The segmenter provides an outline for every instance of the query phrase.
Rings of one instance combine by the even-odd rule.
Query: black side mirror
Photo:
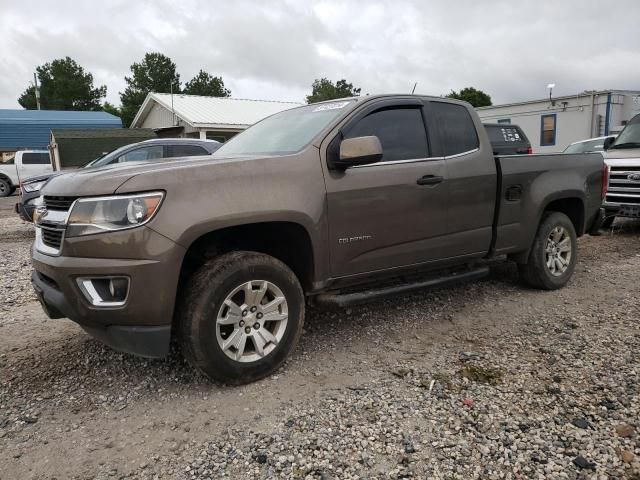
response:
[[[613,137],[607,137],[604,141],[603,146],[603,150],[608,150],[615,141],[615,138]]]
[[[383,156],[383,151],[382,146],[377,136],[365,136],[361,137],[351,138],[342,140],[340,144],[338,158],[333,161],[333,167],[340,169],[346,169],[350,167],[375,163],[381,160]]]

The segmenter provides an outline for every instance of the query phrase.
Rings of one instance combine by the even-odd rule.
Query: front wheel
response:
[[[537,232],[534,241],[527,263],[519,266],[520,275],[524,282],[530,286],[541,289],[550,290],[561,288],[569,281],[575,268],[577,257],[577,238],[573,224],[565,214],[558,212],[549,212],[544,215]]]
[[[187,360],[211,379],[230,384],[245,384],[265,377],[279,368],[296,345],[302,332],[304,317],[304,295],[297,277],[284,263],[270,256],[253,252],[239,251],[223,255],[207,263],[194,274],[188,283],[177,320],[180,346]]]

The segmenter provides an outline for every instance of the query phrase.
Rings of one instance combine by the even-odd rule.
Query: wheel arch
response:
[[[253,251],[270,255],[286,264],[295,273],[305,293],[312,289],[315,273],[314,250],[311,236],[305,227],[299,223],[288,221],[263,221],[224,227],[203,233],[192,241],[188,247],[182,261],[178,289],[179,292],[184,283],[203,262],[222,254],[239,250]]]
[[[9,176],[3,173],[0,173],[0,179],[7,181],[12,188],[16,186],[13,183],[13,182]]]
[[[565,196],[551,196],[545,199],[538,213],[534,231],[527,249],[521,252],[510,255],[510,259],[522,264],[527,263],[536,234],[545,214],[549,212],[559,212],[565,214],[571,221],[576,232],[576,236],[579,237],[583,235],[585,231],[585,202],[581,195],[577,194],[572,194]]]

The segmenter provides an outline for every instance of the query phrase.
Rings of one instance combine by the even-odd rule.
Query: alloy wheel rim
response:
[[[547,240],[545,249],[546,267],[553,276],[562,276],[567,270],[571,262],[572,254],[572,248],[571,237],[565,228],[561,226],[557,226],[551,230]]]
[[[8,189],[8,188],[4,182],[0,182],[0,193],[5,193]]]
[[[263,280],[251,280],[236,287],[227,295],[218,313],[216,321],[216,337],[219,346],[226,356],[238,362],[246,363],[258,361],[270,355],[282,340],[288,323],[288,305],[285,297],[281,289],[271,282]]]

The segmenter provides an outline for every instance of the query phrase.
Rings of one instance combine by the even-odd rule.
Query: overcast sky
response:
[[[545,97],[547,83],[556,83],[555,94],[572,94],[588,89],[640,89],[640,2],[636,0],[596,1],[480,1],[470,0],[426,1],[354,1],[344,0],[321,2],[285,1],[240,1],[156,0],[150,1],[0,0],[0,108],[20,108],[16,99],[32,80],[35,66],[69,55],[94,75],[95,84],[108,86],[107,100],[117,105],[130,64],[141,60],[145,52],[159,51],[173,58],[184,84],[201,68],[222,78],[234,97],[303,101],[315,78],[346,79],[366,93],[409,92],[417,81],[417,93],[439,95],[471,85],[490,94],[494,104]]]

